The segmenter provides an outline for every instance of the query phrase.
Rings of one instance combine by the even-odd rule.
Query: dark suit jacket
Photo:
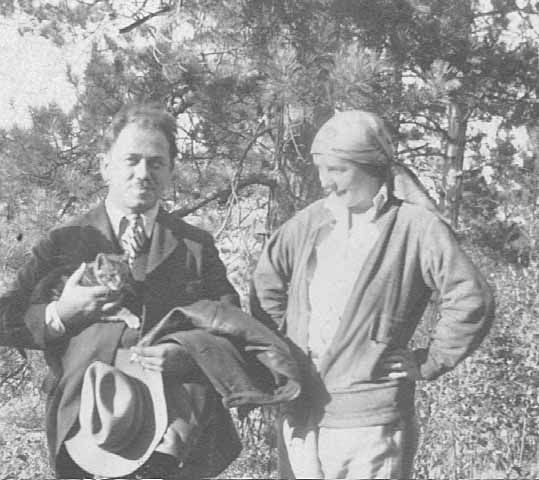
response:
[[[31,259],[21,268],[10,291],[0,299],[0,321],[3,331],[12,346],[43,349],[51,369],[44,386],[48,394],[47,409],[47,434],[52,463],[78,415],[82,378],[87,366],[96,360],[112,363],[126,326],[122,323],[96,323],[73,336],[64,336],[55,342],[47,344],[45,336],[45,303],[29,305],[29,300],[36,284],[50,271],[60,266],[92,261],[99,252],[120,253],[121,249],[113,233],[104,203],[84,215],[61,227],[53,229],[33,250]],[[239,304],[238,296],[226,277],[226,270],[219,258],[211,235],[160,209],[156,220],[148,256],[147,275],[140,293],[142,323],[141,334],[146,332],[174,307],[190,304],[204,298]],[[223,457],[230,461],[239,453],[237,437],[227,412],[221,409],[222,425],[216,429],[232,440],[221,446],[226,450]]]

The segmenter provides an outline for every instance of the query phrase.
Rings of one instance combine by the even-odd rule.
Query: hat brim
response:
[[[118,349],[114,365],[125,374],[139,382],[140,390],[146,397],[145,402],[147,406],[142,419],[143,423],[139,433],[121,453],[107,451],[97,445],[89,433],[81,429],[72,437],[65,441],[66,449],[74,461],[83,469],[95,475],[110,477],[116,477],[130,474],[143,465],[153,452],[165,433],[168,423],[166,402],[162,374],[158,372],[143,369],[139,362],[131,362],[129,358],[131,354],[128,349]]]

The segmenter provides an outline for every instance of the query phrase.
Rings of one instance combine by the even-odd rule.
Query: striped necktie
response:
[[[147,238],[143,223],[143,220],[140,214],[135,214],[124,217],[123,222],[127,221],[127,225],[121,237],[121,242],[124,250],[128,258],[129,265],[132,271],[135,264],[135,261],[146,248],[148,238]]]

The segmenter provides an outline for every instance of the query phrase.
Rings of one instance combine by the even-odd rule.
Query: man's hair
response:
[[[175,118],[164,110],[158,104],[132,104],[122,107],[114,116],[110,124],[103,135],[102,146],[104,152],[108,152],[122,131],[127,125],[132,123],[144,127],[160,131],[166,138],[169,144],[169,151],[171,163],[173,163],[177,155],[178,151],[176,144],[176,134],[177,130]]]

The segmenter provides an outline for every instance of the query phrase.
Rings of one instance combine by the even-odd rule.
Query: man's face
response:
[[[142,213],[152,208],[158,201],[171,183],[172,165],[169,152],[169,144],[163,133],[158,130],[142,126],[135,123],[130,123],[125,126],[108,152],[104,156],[101,167],[102,175],[109,188],[108,197],[113,204],[126,213]]]
[[[322,154],[316,154],[312,156],[318,171],[320,180],[322,187],[327,194],[334,193],[339,203],[348,208],[364,204],[370,205],[372,199],[379,189],[382,182],[377,178],[373,177],[364,169],[359,165],[353,162],[341,159],[332,155]]]

